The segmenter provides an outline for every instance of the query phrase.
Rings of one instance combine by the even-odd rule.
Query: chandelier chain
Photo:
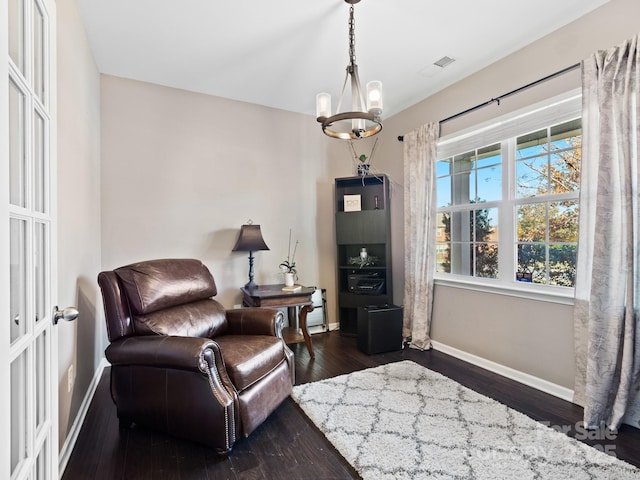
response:
[[[354,17],[354,6],[352,5],[350,6],[349,29],[349,47],[350,65],[352,68],[355,64],[355,37],[354,24],[355,24]]]

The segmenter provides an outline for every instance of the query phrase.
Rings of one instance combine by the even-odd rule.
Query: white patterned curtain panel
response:
[[[640,426],[640,332],[638,326],[638,311],[640,304],[640,275],[639,142],[640,54],[637,35],[620,46],[596,53],[582,62],[583,120],[582,175],[581,180],[578,255],[574,313],[576,360],[575,402],[585,407],[584,416],[585,425],[590,428],[607,427],[617,429],[622,422]]]
[[[435,264],[436,185],[435,176],[436,149],[439,132],[439,123],[433,122],[424,125],[404,136],[403,146],[404,152],[404,173],[405,251],[404,260],[405,270],[403,336],[411,339],[410,347],[425,350],[431,348],[430,329],[432,311]]]

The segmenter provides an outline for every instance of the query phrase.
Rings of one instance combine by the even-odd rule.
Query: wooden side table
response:
[[[301,289],[295,292],[286,292],[282,290],[285,284],[278,284],[274,285],[262,285],[255,288],[241,287],[243,306],[250,307],[269,307],[280,308],[284,307],[288,308],[289,327],[282,330],[285,343],[298,343],[304,341],[311,358],[315,358],[311,339],[307,329],[306,318],[308,313],[313,311],[312,299],[312,295],[315,291],[315,287],[301,287]],[[292,326],[291,323],[295,318],[303,335],[298,334],[296,326]],[[300,305],[300,314],[297,319],[296,309]]]

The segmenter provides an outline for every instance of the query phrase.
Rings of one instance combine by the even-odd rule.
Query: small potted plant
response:
[[[293,287],[297,278],[297,273],[295,259],[296,250],[297,250],[298,241],[296,241],[294,247],[292,255],[291,252],[291,230],[290,228],[289,239],[289,243],[288,250],[287,259],[279,265],[280,270],[284,275],[284,282],[286,287]]]

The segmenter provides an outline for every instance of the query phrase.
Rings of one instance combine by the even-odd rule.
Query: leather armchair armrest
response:
[[[268,335],[281,337],[282,329],[284,325],[284,314],[277,309],[264,307],[252,307],[250,308],[232,309],[226,311],[228,326],[227,333],[237,335]]]
[[[118,415],[121,421],[127,424],[140,418],[149,425],[160,425],[163,431],[178,431],[189,439],[191,434],[181,426],[167,423],[172,417],[174,422],[183,412],[185,403],[183,399],[189,397],[194,389],[202,394],[202,388],[208,388],[212,394],[211,401],[199,399],[194,401],[199,411],[207,411],[207,418],[202,420],[202,424],[213,424],[212,433],[203,432],[198,438],[204,443],[210,442],[219,452],[228,452],[236,440],[240,430],[240,411],[238,407],[238,395],[226,372],[219,346],[213,339],[197,337],[149,335],[122,338],[110,344],[106,350],[106,357],[112,364],[112,396],[118,408]],[[144,386],[144,378],[150,374],[158,382],[153,385],[161,391],[171,385],[179,391],[171,393],[171,399],[164,398],[159,402],[167,408],[161,413],[149,412],[144,398],[147,393]],[[114,377],[114,372],[120,373]]]
[[[211,350],[219,355],[219,348],[216,342],[208,338],[192,337],[150,335],[148,336],[128,337],[119,339],[108,346],[105,352],[107,360],[114,366],[123,366],[130,365],[180,369],[204,372],[214,365],[209,365],[211,357]]]

